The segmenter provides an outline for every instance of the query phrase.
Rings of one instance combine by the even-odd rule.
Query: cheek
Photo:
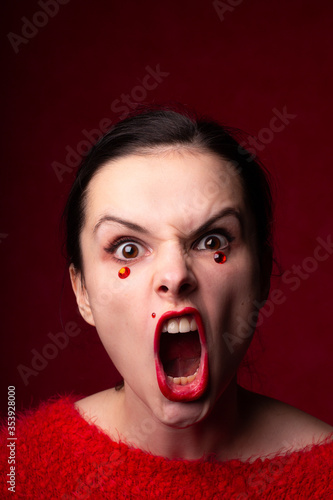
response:
[[[148,321],[147,317],[137,295],[140,289],[142,294],[142,284],[140,285],[140,276],[132,271],[126,280],[118,277],[118,271],[107,269],[103,265],[99,268],[95,267],[93,271],[86,279],[89,300],[98,334],[107,352],[117,366],[117,360],[125,357],[130,359],[132,350],[137,351],[143,343],[144,337],[148,329],[147,326]]]
[[[215,259],[212,257],[214,265],[210,267],[209,278],[205,281],[209,282],[212,292],[220,296],[222,301],[227,300],[231,300],[239,306],[247,308],[249,300],[254,305],[255,298],[259,296],[260,286],[260,277],[259,264],[255,256],[245,249],[238,249],[237,255],[228,255],[225,260],[217,251]]]
[[[207,296],[206,304],[213,334],[213,343],[212,352],[216,347],[225,361],[232,356],[243,357],[251,340],[256,323],[257,315],[257,306],[259,298],[259,267],[257,261],[245,252],[241,257],[233,262],[229,259],[229,264],[216,265],[216,270],[209,283],[206,290]]]
[[[120,264],[112,266],[104,262],[93,265],[86,275],[86,283],[89,297],[89,301],[94,313],[98,315],[112,312],[126,309],[134,293],[137,286],[137,278],[135,273],[131,269]]]
[[[121,299],[124,294],[124,287],[121,281],[117,276],[110,273],[96,270],[88,281],[87,279],[87,288],[89,297],[89,301],[96,321],[101,317],[113,313],[114,309],[118,307],[122,303]]]

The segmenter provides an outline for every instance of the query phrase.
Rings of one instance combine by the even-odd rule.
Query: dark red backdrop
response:
[[[92,130],[106,128],[138,102],[180,101],[254,135],[260,140],[253,146],[276,175],[278,187],[276,224],[277,254],[286,273],[284,281],[274,280],[273,289],[280,288],[279,304],[266,311],[268,317],[260,329],[260,349],[255,349],[256,361],[246,382],[258,391],[282,399],[333,424],[332,372],[332,280],[333,256],[326,249],[315,253],[319,238],[330,241],[332,230],[332,164],[331,157],[332,75],[332,2],[272,0],[180,1],[131,1],[27,0],[3,4],[1,18],[2,62],[2,151],[0,249],[2,268],[2,364],[6,375],[2,378],[1,401],[5,407],[7,385],[16,385],[18,408],[26,407],[54,394],[72,391],[86,394],[109,387],[118,377],[98,341],[97,334],[80,320],[69,287],[67,275],[62,293],[64,266],[60,253],[58,221],[77,161],[77,150],[84,151]],[[54,336],[65,328],[61,348],[55,346]],[[62,295],[62,324],[58,305]],[[284,122],[272,118],[284,113]],[[49,359],[43,361],[36,353],[48,355]]]

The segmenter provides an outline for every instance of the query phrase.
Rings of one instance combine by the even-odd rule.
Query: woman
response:
[[[271,237],[272,219],[269,184],[262,168],[237,142],[227,130],[213,122],[200,120],[166,109],[145,112],[121,122],[101,139],[84,160],[70,193],[65,212],[70,277],[81,315],[90,324],[95,326],[105,348],[124,380],[123,385],[74,402],[74,398],[64,398],[44,405],[36,412],[22,418],[17,435],[23,455],[18,466],[17,489],[32,498],[182,498],[294,498],[328,497],[333,491],[331,427],[287,405],[239,388],[236,382],[237,369],[251,341],[258,311],[268,297],[272,259]]]

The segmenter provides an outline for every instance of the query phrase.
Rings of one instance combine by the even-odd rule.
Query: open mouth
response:
[[[155,337],[155,360],[158,383],[162,394],[170,400],[177,401],[189,401],[197,399],[202,395],[206,388],[208,379],[208,368],[206,343],[203,326],[199,312],[196,309],[188,307],[178,312],[171,311],[163,315],[159,320],[156,328]]]

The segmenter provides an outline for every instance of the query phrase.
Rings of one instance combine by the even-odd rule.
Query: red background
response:
[[[2,380],[1,401],[5,407],[7,385],[16,385],[18,410],[55,394],[72,391],[87,394],[106,388],[117,380],[117,375],[99,342],[96,332],[79,319],[66,273],[64,291],[62,285],[65,268],[58,231],[58,222],[73,175],[73,170],[65,172],[61,183],[52,167],[55,161],[66,165],[66,145],[75,150],[84,138],[83,130],[97,129],[103,117],[115,122],[120,115],[115,101],[128,93],[133,104],[144,95],[134,87],[141,85],[149,67],[168,73],[156,87],[146,92],[144,103],[178,101],[256,136],[270,124],[274,108],[296,115],[261,151],[261,158],[274,173],[277,183],[276,236],[278,258],[285,270],[304,263],[304,259],[313,256],[317,237],[327,238],[331,234],[332,198],[331,124],[332,108],[332,2],[272,0],[229,0],[229,9],[219,16],[212,1],[150,1],[70,0],[33,35],[14,49],[7,36],[9,32],[22,36],[23,18],[43,24],[46,18],[35,14],[43,10],[36,0],[3,4],[1,17],[2,65],[2,136],[0,253],[2,272],[2,368],[6,369]],[[246,384],[259,392],[281,399],[333,424],[332,367],[333,338],[331,324],[333,255],[301,281],[297,290],[275,278],[273,288],[280,287],[286,300],[275,309],[259,330],[250,377],[244,375]],[[48,334],[62,332],[61,317],[64,325],[73,320],[82,331],[43,368],[29,377],[26,386],[18,371],[19,364],[31,368],[32,348],[41,352],[50,341]]]

